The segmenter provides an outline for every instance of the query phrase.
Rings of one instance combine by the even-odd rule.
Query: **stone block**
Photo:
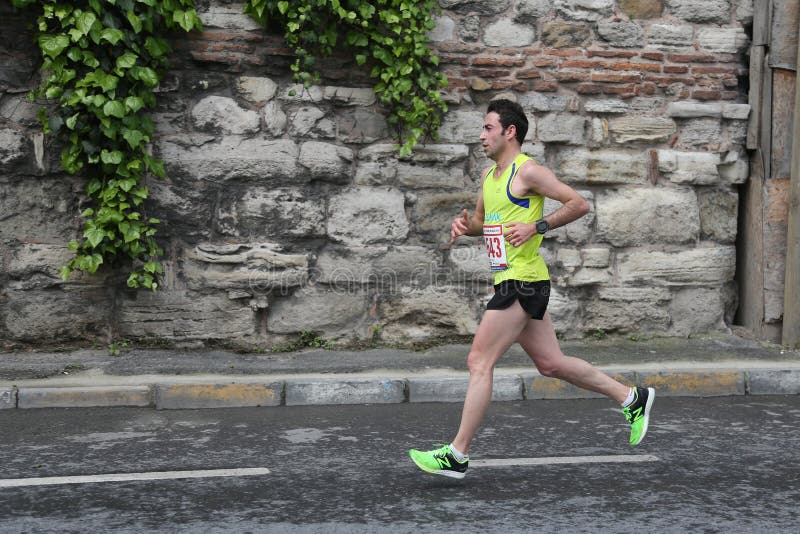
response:
[[[738,207],[739,199],[737,194],[730,191],[713,189],[715,190],[702,191],[698,192],[698,203],[700,211],[701,238],[710,240],[720,243],[733,243],[737,237],[738,214]]]
[[[581,145],[585,143],[586,137],[586,125],[587,121],[586,117],[575,115],[560,113],[553,113],[542,117],[538,122],[538,139],[544,142],[559,142],[576,145]]]
[[[534,23],[538,19],[546,16],[553,8],[553,0],[517,0],[516,7],[517,14],[514,19],[517,23]]]
[[[349,181],[352,174],[353,150],[345,147],[316,141],[309,141],[301,144],[298,163],[307,169],[313,180],[323,180],[338,183],[345,183]]]
[[[0,128],[0,164],[7,168],[26,159],[29,155],[32,146],[21,132],[10,128]]]
[[[191,289],[202,290],[210,288],[249,291],[253,294],[267,294],[277,289],[284,291],[305,284],[309,276],[307,255],[284,254],[279,247],[270,243],[250,242],[252,243],[224,244],[202,243],[185,253],[184,272],[187,286]]]
[[[551,315],[553,321],[554,327],[557,332],[570,332],[574,330],[579,306],[577,299],[571,297],[566,288],[561,288],[557,286],[552,286],[548,306],[548,311]]]
[[[331,138],[335,137],[336,129],[335,123],[329,118],[323,110],[315,106],[303,106],[295,110],[290,114],[288,131],[293,137],[324,138]]]
[[[385,117],[381,114],[371,109],[360,107],[352,109],[343,110],[337,114],[337,121],[338,131],[337,138],[346,143],[372,143],[381,139],[386,139],[389,135],[389,129]]]
[[[532,115],[536,112],[544,111],[549,112],[564,111],[567,109],[568,101],[567,97],[560,95],[545,94],[538,92],[528,92],[520,95],[518,102],[523,108],[527,115]]]
[[[82,340],[95,339],[102,335],[106,335],[111,326],[113,301],[109,298],[107,289],[102,285],[103,278],[98,277],[99,285],[90,285],[86,283],[72,283],[52,285],[48,278],[43,283],[41,275],[34,274],[30,282],[26,280],[10,282],[4,289],[4,298],[3,305],[0,309],[0,330],[12,340],[41,343],[78,339]]]
[[[423,241],[437,243],[449,242],[452,220],[460,214],[462,210],[466,209],[471,212],[475,206],[475,194],[468,192],[454,192],[450,193],[439,193],[422,195],[414,204],[412,212],[412,222],[417,233]]]
[[[12,409],[17,407],[17,391],[15,387],[0,387],[0,410],[7,409]]]
[[[255,188],[247,188],[236,192],[236,197],[222,199],[217,217],[217,227],[221,233],[232,236],[245,237],[254,240],[269,238],[279,240],[289,237],[325,237],[325,226],[321,223],[325,218],[325,208],[323,203],[297,188],[279,188],[275,189]]]
[[[630,110],[628,104],[620,100],[612,99],[595,99],[591,100],[587,100],[584,105],[585,112],[596,113],[626,113]]]
[[[666,114],[674,118],[686,118],[709,117],[718,118],[722,116],[723,105],[720,103],[702,103],[686,101],[676,101],[668,104]]]
[[[465,174],[464,165],[440,166],[424,165],[400,162],[396,166],[396,175],[393,181],[414,190],[434,189],[463,191],[469,189],[472,185],[472,180]]]
[[[272,79],[265,77],[241,76],[236,81],[238,91],[240,95],[249,101],[257,103],[263,103],[272,100],[277,92],[278,86]]]
[[[704,288],[689,288],[676,291],[670,304],[670,313],[672,321],[669,334],[680,337],[688,337],[693,334],[720,331],[726,328],[724,319],[725,311],[725,304],[722,292],[719,288],[712,289]]]
[[[642,245],[652,243],[683,243],[696,241],[699,231],[699,211],[696,195],[692,189],[676,189],[651,188],[647,189],[628,189],[607,193],[597,201],[597,237],[607,241],[618,247]]]
[[[586,46],[592,42],[594,36],[590,28],[582,24],[567,23],[561,22],[550,22],[542,25],[540,40],[544,46],[552,48],[578,48]]]
[[[626,332],[641,331],[666,331],[670,323],[670,316],[666,307],[671,298],[670,292],[664,288],[606,287],[600,287],[597,291],[595,298],[587,301],[583,307],[582,321],[581,326],[584,332],[595,330]]]
[[[209,29],[214,28],[236,30],[263,30],[257,21],[244,13],[242,2],[236,2],[231,4],[223,4],[213,3],[205,9],[198,9],[198,15],[203,25],[204,29]]]
[[[747,371],[748,383],[748,393],[752,395],[791,395],[800,394],[800,370],[796,369],[782,369],[778,370],[768,369],[751,369]]]
[[[679,286],[704,286],[725,284],[734,279],[736,260],[736,251],[734,245],[696,248],[677,252],[666,252],[651,250],[635,250],[618,257],[617,264],[620,280],[625,283],[643,282],[654,285]]]
[[[665,141],[676,132],[676,123],[671,119],[663,117],[653,117],[630,115],[625,116],[610,118],[608,127],[611,138],[616,143],[623,144],[635,141],[644,141],[648,142],[659,141]]]
[[[719,154],[707,152],[684,152],[672,150],[658,150],[658,170],[665,175],[672,183],[685,184],[711,185],[720,182],[718,166],[721,162]]]
[[[678,134],[678,141],[676,146],[681,147],[709,147],[718,148],[722,135],[722,124],[720,119],[710,118],[700,118],[681,121]]]
[[[566,148],[559,151],[556,161],[555,172],[561,179],[574,184],[600,185],[623,184],[645,184],[648,180],[650,169],[650,163],[649,159],[644,151],[615,150],[611,149],[589,150],[582,148]]]
[[[747,45],[749,41],[744,29],[740,27],[728,28],[705,27],[698,29],[697,40],[701,48],[706,51],[714,53],[718,53],[735,54],[744,49]]]
[[[425,285],[432,283],[433,275],[441,270],[441,260],[439,251],[435,247],[413,246],[391,246],[349,247],[329,245],[319,253],[313,272],[313,281],[338,287],[350,287],[363,284],[381,291],[395,292],[402,284]]]
[[[613,14],[615,0],[555,0],[555,6],[559,14],[569,20],[575,20],[595,22],[601,19],[609,17]]]
[[[692,47],[693,31],[692,26],[685,26],[662,24],[652,24],[647,29],[647,46],[664,50],[680,50]]]
[[[591,248],[584,248],[581,250],[582,262],[582,266],[586,267],[601,268],[608,267],[610,264],[610,249],[597,247],[593,247]]]
[[[202,131],[219,132],[226,134],[249,134],[257,132],[260,128],[260,118],[258,113],[254,111],[243,109],[232,98],[217,96],[208,96],[196,104],[192,109],[191,114],[193,122],[195,128]]]
[[[201,138],[197,142],[195,136],[172,136],[162,138],[159,144],[160,152],[159,156],[164,159],[168,174],[174,178],[184,176],[194,180],[210,180],[214,182],[233,180],[257,180],[261,182],[279,180],[295,182],[310,181],[310,177],[298,171],[297,160],[299,153],[298,146],[289,139],[271,140],[260,138],[244,138],[237,136],[225,136],[219,142],[211,143]]]
[[[445,114],[441,125],[438,131],[439,138],[442,142],[453,143],[479,143],[481,132],[485,115],[482,111],[451,111]]]
[[[745,379],[743,371],[699,371],[645,372],[637,371],[638,379],[637,384],[655,388],[657,396],[704,397],[745,395]]]
[[[262,383],[246,382],[234,382],[226,384],[216,383],[160,383],[155,386],[155,405],[157,409],[196,409],[219,408],[273,406],[281,405],[284,385],[282,381],[270,381]]]
[[[674,16],[689,22],[697,23],[730,24],[731,10],[730,0],[666,0],[667,9]]]
[[[493,2],[487,2],[484,0],[439,0],[439,5],[444,9],[451,10],[461,14],[476,13],[483,15],[493,15],[501,13],[507,10],[511,4],[511,0],[500,0]]]
[[[414,377],[408,379],[409,395],[409,402],[463,402],[466,394],[469,378],[466,376],[462,378],[436,377]],[[523,390],[522,381],[519,376],[496,375],[493,379],[492,401],[508,401],[523,400]]]
[[[477,246],[451,248],[448,257],[448,264],[451,280],[459,282],[476,281],[488,283],[493,280],[492,273],[489,268],[488,257],[486,249],[482,244]]]
[[[438,16],[433,19],[435,24],[434,28],[428,31],[428,38],[434,42],[440,42],[452,40],[454,38],[456,22],[451,17],[445,16]]]
[[[0,213],[2,213],[2,224],[0,224],[0,242],[44,242],[67,243],[77,235],[80,227],[75,217],[79,212],[79,195],[75,192],[69,179],[47,179],[26,179],[4,183],[0,183]]]
[[[660,18],[663,10],[663,0],[618,0],[618,5],[619,9],[632,19],[641,19]]]
[[[404,240],[409,232],[409,224],[405,214],[405,201],[403,193],[397,189],[384,187],[358,187],[346,189],[330,198],[328,208],[327,232],[332,240],[350,245],[358,245],[399,242]]]
[[[286,381],[285,401],[287,406],[306,405],[380,404],[405,402],[405,380],[386,378],[376,378],[374,379],[353,379],[349,380],[333,379],[290,379]]]
[[[134,298],[122,299],[118,300],[118,332],[121,337],[135,337],[174,340],[241,340],[253,335],[256,330],[256,317],[247,300],[231,300],[224,294],[205,294],[188,291],[161,289],[157,292],[138,292]]]
[[[279,104],[275,101],[268,101],[262,111],[264,119],[265,130],[273,136],[277,137],[283,134],[286,130],[288,122],[287,116]]]
[[[576,287],[594,285],[607,285],[612,282],[613,276],[610,270],[603,268],[592,268],[584,267],[578,269],[574,272],[559,277],[559,283],[563,283],[569,287]]]
[[[301,288],[290,295],[272,295],[267,320],[267,330],[272,333],[281,334],[291,334],[305,331],[321,331],[328,334],[350,333],[361,327],[367,313],[369,301],[368,294],[359,287],[338,285],[336,286],[310,286]]]
[[[722,105],[722,114],[723,118],[727,119],[748,120],[750,113],[752,107],[748,104],[736,104],[726,103]]]
[[[481,288],[450,285],[445,274],[442,281],[434,280],[434,284],[420,288],[404,287],[390,295],[385,295],[378,303],[378,315],[383,323],[382,338],[388,341],[409,341],[422,340],[444,335],[473,335],[477,327],[478,311],[475,305],[474,291]],[[485,291],[485,285],[480,285]]]
[[[640,47],[643,45],[644,33],[642,27],[638,24],[630,22],[599,22],[597,30],[600,37],[612,46],[621,48]]]
[[[75,408],[98,407],[146,407],[152,405],[150,389],[148,386],[94,386],[72,387],[29,387],[23,386],[18,388],[18,407],[22,409],[37,408]]]

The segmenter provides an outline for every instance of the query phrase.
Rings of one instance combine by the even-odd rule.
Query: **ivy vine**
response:
[[[146,112],[156,106],[153,90],[157,87],[166,68],[170,46],[163,37],[168,31],[179,27],[188,32],[202,27],[192,0],[89,0],[67,2],[51,0],[14,0],[14,5],[20,7],[36,4],[39,8],[36,37],[43,56],[42,70],[46,75],[36,95],[58,104],[41,109],[40,116],[46,133],[52,134],[62,143],[61,165],[71,175],[82,171],[87,178],[86,192],[93,204],[81,213],[84,223],[83,240],[73,240],[68,247],[76,254],[60,271],[65,281],[74,270],[94,273],[103,264],[132,262],[127,282],[128,286],[156,289],[158,277],[163,271],[159,258],[164,254],[153,237],[159,220],[145,217],[142,204],[149,195],[141,180],[149,173],[159,177],[165,177],[164,163],[148,154],[148,144],[153,138],[154,124]]]
[[[393,128],[400,145],[400,156],[409,155],[416,144],[428,137],[435,138],[443,114],[447,108],[440,91],[447,86],[447,80],[438,70],[439,59],[428,46],[428,32],[436,26],[432,16],[440,9],[436,0],[248,0],[244,6],[244,11],[264,25],[271,21],[277,22],[284,28],[287,44],[294,49],[296,60],[292,67],[296,79],[307,85],[319,81],[319,75],[314,69],[316,57],[330,55],[334,49],[343,45],[352,47],[358,65],[372,64],[371,75],[376,81],[374,91],[389,109],[388,122]]]

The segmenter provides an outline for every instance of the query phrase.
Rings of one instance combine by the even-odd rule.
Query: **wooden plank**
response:
[[[751,108],[751,112],[749,117],[746,144],[748,149],[753,150],[757,149],[760,138],[762,104],[763,92],[766,46],[752,46],[750,56],[749,83],[750,89],[748,95],[748,102]]]
[[[754,7],[753,30],[753,46],[763,46],[770,44],[770,22],[772,11],[772,0],[754,0]]]
[[[771,178],[771,158],[770,156],[772,148],[772,81],[773,83],[772,69],[768,67],[769,61],[769,52],[766,53],[765,60],[764,75],[762,81],[761,110],[761,123],[759,129],[759,135],[758,148],[765,156],[763,159],[763,176],[764,180]]]
[[[791,181],[788,202],[787,241],[787,248],[785,270],[784,303],[784,313],[782,335],[782,343],[791,346],[800,346],[800,78],[797,78],[795,86],[794,118],[791,173]],[[800,42],[799,40],[796,59],[796,73],[800,73]],[[797,35],[800,35],[800,22],[797,26]]]
[[[782,179],[789,178],[791,174],[793,137],[793,124],[796,90],[796,72],[784,69],[773,69],[772,102],[771,170],[768,176],[771,179]]]
[[[736,316],[736,322],[751,331],[756,338],[761,339],[763,333],[764,319],[764,273],[763,226],[764,221],[763,206],[764,172],[764,154],[757,149],[751,156],[751,172],[747,182],[741,191],[740,216],[743,223],[737,245],[737,271],[736,276],[739,289],[739,305]]]
[[[770,66],[794,71],[797,67],[798,41],[798,23],[800,19],[800,0],[772,0],[773,5],[769,39],[770,47]]]

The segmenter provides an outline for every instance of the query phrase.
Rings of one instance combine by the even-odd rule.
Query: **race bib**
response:
[[[499,271],[508,269],[507,259],[502,225],[483,225],[483,233],[489,259],[489,265],[491,270],[495,271]]]

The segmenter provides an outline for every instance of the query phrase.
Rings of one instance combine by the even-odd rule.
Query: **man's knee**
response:
[[[492,372],[494,366],[491,358],[484,354],[476,351],[471,351],[467,357],[467,366],[470,374],[484,374]]]

